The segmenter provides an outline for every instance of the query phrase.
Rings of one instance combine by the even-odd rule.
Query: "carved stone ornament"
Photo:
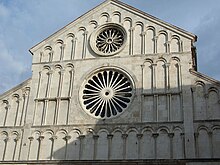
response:
[[[133,82],[129,75],[124,72],[124,71],[114,68],[109,67],[105,67],[97,71],[90,76],[89,77],[83,84],[80,90],[80,94],[79,98],[82,106],[85,111],[89,114],[96,118],[100,118],[103,119],[115,117],[122,113],[126,109],[127,109],[131,102],[134,95],[134,87]]]
[[[116,54],[120,52],[124,47],[127,39],[126,30],[120,25],[113,23],[109,23],[99,27],[91,36],[90,39],[90,45],[92,49],[97,55],[104,56],[111,56]]]

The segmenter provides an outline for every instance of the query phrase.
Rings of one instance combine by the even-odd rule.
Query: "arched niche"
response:
[[[149,129],[147,129],[143,131],[143,135],[141,139],[140,148],[140,155],[141,153],[140,158],[143,159],[154,159],[155,150],[154,143],[154,139],[152,135],[152,131]]]
[[[167,45],[166,47],[167,41],[167,33],[162,31],[162,32],[159,33],[157,41],[157,53],[167,53]]]
[[[159,132],[159,136],[157,138],[157,150],[156,154],[157,152],[156,157],[158,159],[170,159],[170,138],[169,138],[167,130],[163,129],[162,128]]]
[[[40,149],[39,156],[39,160],[50,160],[52,155],[51,156],[52,152],[52,139],[53,133],[50,131],[46,131],[45,133],[44,131],[42,138],[40,140]]]
[[[54,138],[53,136],[51,140],[53,140],[53,159],[58,160],[64,160],[66,157],[66,131],[61,130],[57,132]]]
[[[134,28],[134,32],[133,37],[134,44],[133,49],[134,55],[140,55],[142,52],[142,45],[143,47],[142,43],[143,45],[142,41],[142,37],[143,27],[142,23],[137,23]]]
[[[118,130],[119,131],[115,131],[111,134],[113,134],[112,142],[111,151],[111,158],[109,159],[123,159],[123,145],[122,132]]]
[[[207,105],[208,111],[207,109],[208,113],[208,119],[220,119],[220,106],[219,93],[217,89],[213,88],[211,88],[208,93],[208,107]]]
[[[97,150],[96,154],[97,152],[96,159],[99,160],[104,159],[104,160],[108,159],[108,140],[107,135],[108,135],[106,130],[101,130],[98,134],[99,138],[98,136],[97,143]]]
[[[155,47],[154,43],[155,35],[155,31],[154,27],[148,27],[146,32],[145,41],[145,53],[148,54],[153,54],[154,52],[154,45]]]
[[[88,132],[85,136],[84,140],[83,138],[82,151],[82,158],[80,159],[85,160],[93,160],[94,154],[94,139],[93,134],[92,132]]]
[[[80,147],[79,132],[80,131],[75,130],[71,130],[68,135],[69,137],[69,141],[68,139],[66,158],[68,160],[79,160]]]
[[[210,141],[209,137],[208,130],[204,128],[203,128],[199,130],[198,143],[198,153],[199,158],[211,158],[211,150]]]

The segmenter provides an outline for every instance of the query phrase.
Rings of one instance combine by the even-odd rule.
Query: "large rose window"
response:
[[[85,111],[91,115],[97,118],[110,118],[116,116],[120,114],[128,107],[131,102],[133,95],[134,90],[133,89],[133,84],[130,78],[125,74],[118,70],[107,68],[109,69],[102,70],[94,74],[83,84],[80,97],[82,105]]]

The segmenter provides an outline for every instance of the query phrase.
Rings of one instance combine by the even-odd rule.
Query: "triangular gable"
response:
[[[119,7],[125,10],[135,13],[136,15],[141,17],[147,19],[152,22],[167,29],[167,30],[171,30],[178,34],[179,34],[191,40],[193,41],[191,42],[196,42],[197,38],[197,36],[180,28],[170,24],[142,11],[129,5],[122,2],[118,0],[107,0],[102,3],[94,8],[90,10],[86,13],[82,15],[73,21],[56,32],[34,46],[29,50],[32,54],[36,50],[47,43],[50,39],[56,37],[64,31],[68,30],[69,29],[78,23],[83,20],[88,16],[91,15],[94,10],[99,10],[105,8],[106,6],[111,4]]]

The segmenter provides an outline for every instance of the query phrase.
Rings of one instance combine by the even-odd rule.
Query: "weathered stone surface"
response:
[[[213,162],[214,157],[220,159],[220,83],[196,71],[195,54],[193,45],[196,40],[196,36],[135,9],[116,0],[108,0],[103,3],[34,47],[30,50],[33,55],[32,67],[33,73],[32,78],[0,96],[0,157],[1,163],[36,164],[60,164],[160,164],[201,164],[199,158],[206,159],[206,163],[215,164],[220,161]]]

